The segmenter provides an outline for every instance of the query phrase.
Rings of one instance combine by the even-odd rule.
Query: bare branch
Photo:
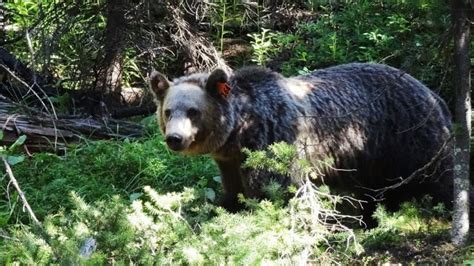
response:
[[[383,195],[386,191],[396,189],[406,184],[407,184],[427,170],[437,162],[440,160],[446,149],[453,139],[453,135],[446,140],[438,151],[432,158],[431,160],[422,167],[416,170],[409,176],[405,178],[400,177],[396,179],[400,179],[401,181],[393,185],[389,186],[383,188],[375,189],[364,187],[360,187],[377,193],[376,197],[382,197]]]
[[[13,185],[18,192],[21,199],[23,203],[24,208],[27,210],[30,216],[35,223],[36,225],[41,226],[41,224],[34,213],[29,204],[26,198],[24,193],[21,189],[15,177],[14,176],[10,166],[7,161],[5,157],[6,156],[1,156],[2,160],[3,160],[6,171]]]

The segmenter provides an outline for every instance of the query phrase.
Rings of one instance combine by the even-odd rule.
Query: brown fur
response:
[[[291,183],[298,184],[298,180],[266,171],[243,169],[241,165],[245,159],[240,149],[261,150],[276,142],[282,141],[296,145],[302,156],[312,162],[323,161],[330,158],[334,161],[333,168],[323,169],[325,183],[334,188],[345,189],[360,195],[371,194],[371,190],[392,185],[401,178],[405,178],[429,162],[451,135],[450,115],[444,101],[418,81],[406,73],[388,66],[373,64],[347,64],[317,71],[303,76],[287,78],[263,68],[251,67],[236,71],[229,79],[221,69],[208,74],[197,74],[180,78],[168,83],[166,88],[156,84],[166,84],[164,76],[153,73],[150,84],[157,97],[159,122],[165,136],[172,120],[163,119],[164,110],[171,108],[177,120],[188,119],[185,108],[198,108],[201,114],[200,121],[192,120],[198,131],[190,135],[185,131],[182,135],[193,139],[190,145],[183,145],[182,153],[210,153],[220,169],[226,194],[224,205],[229,211],[238,209],[237,193],[242,193],[248,197],[263,197],[262,187],[272,179],[285,186]],[[429,194],[437,201],[450,205],[452,193],[452,180],[451,175],[452,159],[447,148],[443,153],[442,159],[407,185],[386,193],[386,205],[397,207],[400,201]],[[216,88],[217,82],[227,82],[231,89],[229,97],[221,97]],[[367,204],[367,217],[373,209],[374,204]],[[356,171],[338,171],[334,169],[353,169]],[[195,93],[199,89],[202,93]]]

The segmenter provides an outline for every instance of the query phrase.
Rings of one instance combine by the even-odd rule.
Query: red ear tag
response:
[[[219,94],[220,95],[224,98],[227,98],[230,93],[231,89],[229,85],[225,82],[217,82],[216,86]]]

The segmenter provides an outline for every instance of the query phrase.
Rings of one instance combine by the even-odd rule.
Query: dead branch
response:
[[[26,198],[24,193],[21,189],[15,177],[14,176],[10,166],[7,161],[5,157],[6,156],[1,156],[2,160],[3,160],[6,171],[10,179],[10,181],[18,192],[21,199],[23,203],[24,208],[25,208],[36,225],[41,226],[41,224],[34,213],[29,204]]]
[[[436,154],[433,156],[431,160],[422,167],[416,170],[406,178],[398,177],[402,180],[401,181],[393,185],[378,189],[373,189],[365,187],[363,187],[363,188],[374,192],[378,194],[374,197],[380,198],[386,191],[396,189],[406,184],[407,184],[427,170],[436,163],[440,159],[448,145],[450,144],[454,137],[454,135],[451,135],[443,144]]]
[[[46,81],[38,74],[34,71],[29,68],[4,48],[0,47],[0,64],[4,66],[1,72],[8,70],[8,74],[13,74],[24,82],[27,86],[19,91],[18,95],[13,96],[23,96],[27,94],[30,90],[38,91],[39,88],[43,88],[42,89],[47,96],[57,95],[57,90],[47,85]],[[11,92],[2,93],[2,94],[7,95],[11,94]]]
[[[152,103],[142,106],[134,106],[127,108],[118,110],[114,110],[111,115],[113,118],[118,119],[124,118],[141,115],[148,115],[152,114],[156,111],[156,107],[154,103]]]
[[[191,27],[188,22],[184,19],[180,9],[171,7],[168,9],[172,10],[173,16],[172,14],[173,23],[177,28],[176,34],[172,34],[173,40],[186,50],[192,60],[198,71],[209,71],[215,68],[216,66],[223,69],[227,72],[231,72],[230,68],[221,57],[213,45]]]
[[[86,118],[77,116],[62,117],[56,118],[44,112],[35,109],[12,101],[7,98],[0,95],[0,124],[4,133],[4,137],[1,142],[5,144],[11,144],[17,139],[19,135],[23,134],[28,136],[24,146],[31,151],[51,151],[60,152],[65,150],[68,143],[72,143],[81,140],[84,136],[92,139],[117,138],[131,138],[141,136],[143,128],[142,126],[134,123],[109,119],[95,119],[90,117]]]

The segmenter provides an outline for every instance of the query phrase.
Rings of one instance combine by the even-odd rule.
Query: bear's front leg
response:
[[[222,204],[223,207],[230,212],[236,212],[243,209],[244,205],[238,201],[238,193],[244,193],[244,188],[242,182],[241,171],[240,167],[241,165],[240,160],[230,160],[226,161],[216,160],[216,162],[220,170],[224,192],[225,192],[224,197]]]

